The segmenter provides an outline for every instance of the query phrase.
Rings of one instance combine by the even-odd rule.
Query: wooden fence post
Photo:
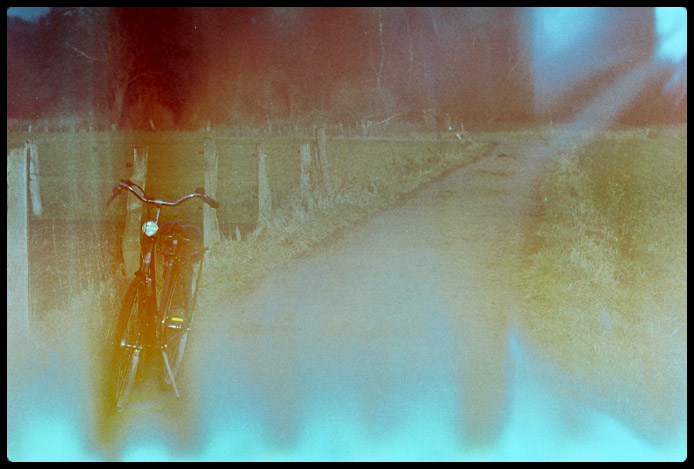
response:
[[[142,203],[132,194],[128,192],[126,207],[126,218],[122,244],[124,272],[128,276],[139,268],[140,241],[140,234],[143,210]],[[133,171],[130,180],[145,189],[146,183],[148,152],[148,147],[136,147],[134,150],[134,158]]]
[[[316,137],[318,152],[318,159],[323,186],[326,191],[331,191],[328,167],[328,160],[327,155],[325,125],[322,126],[316,128]]]
[[[39,177],[40,177],[39,163],[38,144],[34,141],[26,142],[25,146],[29,162],[29,190],[32,209],[34,215],[39,216],[42,214],[42,207],[40,193]]]
[[[30,331],[29,316],[28,285],[28,224],[27,177],[27,165],[26,150],[21,148],[11,149],[7,162],[7,337],[9,343],[10,338],[17,339],[28,336]]]
[[[267,156],[264,151],[264,145],[261,143],[256,144],[257,171],[258,185],[258,224],[264,224],[269,219],[272,209],[271,195],[266,172],[266,162],[265,160]]]
[[[204,183],[205,193],[212,198],[216,198],[218,159],[216,152],[216,146],[214,140],[207,137],[204,141]],[[204,241],[207,246],[217,243],[221,240],[221,236],[218,221],[215,210],[206,204],[203,204],[203,227]]]
[[[301,145],[300,150],[301,159],[300,160],[301,180],[300,189],[302,194],[305,195],[309,193],[311,188],[311,180],[310,176],[311,162],[311,144],[307,143]]]

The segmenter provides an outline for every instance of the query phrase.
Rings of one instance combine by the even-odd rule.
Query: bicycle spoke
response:
[[[136,349],[132,351],[132,355],[126,370],[125,374],[119,374],[118,388],[116,396],[117,400],[116,404],[119,411],[123,409],[133,385],[139,361],[139,358],[141,350]]]

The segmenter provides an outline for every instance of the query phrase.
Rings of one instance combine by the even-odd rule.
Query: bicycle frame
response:
[[[146,289],[146,295],[143,301],[147,305],[146,314],[142,316],[142,320],[146,322],[142,326],[145,333],[145,347],[155,345],[157,341],[156,332],[156,325],[158,317],[160,314],[157,299],[156,271],[155,258],[157,239],[157,234],[150,237],[141,232],[140,268],[135,272],[135,276],[139,276],[145,281]],[[155,223],[158,223],[159,211],[157,208],[157,214]]]
[[[140,318],[143,322],[141,326],[145,336],[143,347],[160,351],[168,374],[176,396],[179,397],[179,393],[171,366],[166,351],[167,346],[160,332],[165,325],[165,312],[160,310],[157,297],[156,260],[156,249],[160,233],[158,229],[154,234],[148,235],[143,228],[141,235],[141,243],[140,266],[135,275],[140,277],[145,281],[146,289],[146,296],[144,300],[146,307],[146,313]],[[173,238],[171,252],[164,253],[165,264],[162,278],[167,279],[176,268],[184,268],[187,261],[182,259],[178,255],[177,251],[182,235],[175,229],[172,234]],[[159,218],[161,206],[156,204],[156,214],[153,221],[158,228]],[[198,281],[201,274],[202,258],[198,272]],[[190,321],[185,331],[180,334],[189,332],[191,325]],[[144,227],[153,220],[148,220],[143,223]],[[198,283],[196,282],[195,294],[196,296]]]
[[[176,206],[193,197],[198,197],[214,208],[219,208],[219,203],[204,194],[204,189],[197,189],[195,193],[187,195],[175,202],[147,198],[142,188],[127,180],[121,180],[108,204],[126,188],[145,204],[154,205],[156,212],[154,218],[149,217],[142,225],[140,236],[140,265],[134,276],[141,278],[145,285],[144,297],[140,299],[145,311],[138,318],[143,341],[138,345],[119,344],[139,350],[138,355],[144,349],[159,349],[161,353],[171,384],[177,397],[179,393],[168,356],[165,329],[168,306],[159,305],[157,298],[156,263],[156,248],[160,234],[159,221],[162,206]],[[185,238],[180,225],[174,224],[171,233],[172,238],[171,249],[164,253],[165,266],[164,271],[165,291],[167,282],[171,282],[175,275],[181,275],[182,270],[199,262],[195,288],[191,297],[186,296],[185,311],[190,314],[185,330],[180,332],[185,344],[185,335],[191,330],[194,306],[196,301],[204,254],[207,248],[202,247],[198,250],[181,256],[178,252],[180,241]],[[191,279],[184,278],[188,285],[182,288],[189,288]],[[196,255],[200,255],[199,261],[191,261]]]

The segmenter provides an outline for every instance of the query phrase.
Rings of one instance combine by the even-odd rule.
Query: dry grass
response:
[[[536,231],[541,240],[526,279],[528,302],[526,326],[545,352],[580,379],[588,381],[606,393],[636,401],[646,412],[660,407],[661,426],[667,426],[666,412],[673,390],[680,388],[686,368],[686,332],[687,180],[686,137],[666,135],[654,138],[643,133],[614,134],[593,142],[577,154],[566,155],[546,179],[542,189],[544,218]]]

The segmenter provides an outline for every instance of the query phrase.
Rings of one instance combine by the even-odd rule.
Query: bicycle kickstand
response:
[[[168,358],[164,349],[161,350],[161,351],[168,374],[176,396],[179,399],[180,395],[171,369]]]

